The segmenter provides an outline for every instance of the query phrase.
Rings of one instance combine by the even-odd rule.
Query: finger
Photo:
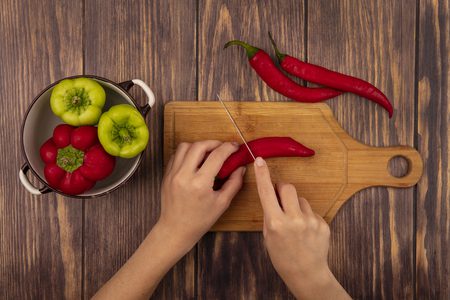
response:
[[[277,183],[276,187],[278,192],[283,210],[287,215],[296,216],[297,216],[301,213],[297,192],[294,185],[285,183]]]
[[[304,215],[313,216],[314,214],[311,207],[309,203],[305,198],[301,197],[299,198],[299,202],[300,208],[301,210]]]
[[[328,226],[328,224],[323,217],[316,213],[314,213],[314,214],[319,221],[319,222]]]
[[[172,154],[165,168],[164,177],[166,177],[168,175],[172,168],[174,159],[174,155]]]
[[[230,176],[219,191],[219,197],[220,201],[222,201],[226,202],[226,206],[227,208],[230,202],[231,204],[231,201],[241,188],[243,183],[243,177],[246,171],[246,167],[241,167],[237,169],[230,175]]]
[[[323,217],[317,214],[315,214],[316,217],[319,221],[319,229],[321,229],[329,238],[330,233],[330,229],[329,224],[325,221]]]
[[[186,154],[191,146],[191,144],[189,143],[180,143],[178,146],[176,151],[174,155],[174,160],[172,166],[172,170],[175,171],[179,170],[185,158]]]
[[[185,158],[185,162],[182,167],[189,171],[196,172],[199,166],[204,159],[207,153],[210,152],[221,145],[223,142],[216,140],[207,140],[205,141],[197,142],[193,144],[187,153]]]
[[[270,176],[270,173],[266,163],[262,158],[258,157],[255,161],[254,166],[257,188],[260,199],[264,212],[268,216],[274,216],[282,213],[282,211],[275,193]]]
[[[239,149],[239,147],[237,143],[226,142],[221,145],[212,151],[209,155],[206,160],[200,168],[199,172],[213,179],[218,173],[226,159],[233,153]]]

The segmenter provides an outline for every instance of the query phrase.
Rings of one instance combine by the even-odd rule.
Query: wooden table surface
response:
[[[342,207],[331,225],[332,236],[329,262],[338,279],[353,297],[361,299],[449,299],[450,263],[449,142],[450,24],[448,0],[369,1],[314,0],[294,1],[221,1],[205,0],[123,1],[95,0],[73,1],[2,0],[0,4],[0,162],[0,299],[68,299],[89,298],[127,260],[155,223],[159,214],[159,187],[162,175],[162,118],[164,104],[171,100],[212,100],[218,92],[225,98],[264,101],[283,101],[287,99],[267,88],[249,67],[243,51],[236,48],[222,50],[223,44],[230,39],[238,38],[270,50],[267,30],[273,31],[280,48],[302,59],[366,79],[384,91],[393,102],[395,113],[392,119],[380,108],[354,95],[345,94],[328,102],[340,124],[354,137],[370,145],[382,146],[404,144],[418,148],[425,162],[424,176],[416,187],[404,189],[372,188],[359,192]],[[53,194],[32,197],[20,184],[17,174],[23,161],[20,142],[20,127],[25,111],[36,95],[49,84],[63,77],[77,74],[95,74],[116,81],[140,78],[154,88],[157,103],[148,120],[151,133],[150,145],[140,169],[126,186],[106,197],[82,200],[66,198]],[[284,299],[292,297],[274,270],[264,249],[261,233],[209,233],[167,274],[154,295],[154,299]],[[398,161],[392,165],[393,172],[402,172],[406,167]],[[144,94],[135,87],[131,93],[143,102]]]

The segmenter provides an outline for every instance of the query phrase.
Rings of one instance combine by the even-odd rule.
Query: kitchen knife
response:
[[[219,95],[217,93],[217,97],[220,102],[225,110],[229,118],[234,126],[240,137],[244,143],[254,161],[256,158],[249,146],[240,129],[229,111],[225,104],[221,99]]]

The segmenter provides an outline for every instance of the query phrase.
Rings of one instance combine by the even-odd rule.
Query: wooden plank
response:
[[[218,92],[223,99],[286,100],[283,96],[277,94],[264,85],[249,66],[243,49],[233,48],[222,50],[224,44],[230,39],[241,39],[261,48],[270,49],[270,43],[267,37],[268,29],[277,34],[280,41],[287,40],[291,42],[285,50],[290,51],[296,49],[303,58],[304,7],[301,1],[247,1],[230,0],[224,3],[210,0],[202,0],[199,4],[199,39],[198,94],[199,100],[215,99]],[[287,299],[292,297],[272,266],[263,245],[262,235],[258,233],[209,233],[200,242],[198,248],[198,294],[201,299]]]
[[[313,157],[281,157],[268,159],[268,164],[271,171],[271,177],[274,182],[290,182],[307,198],[313,210],[330,223],[342,205],[354,194],[360,190],[374,186],[410,187],[416,184],[422,174],[423,164],[419,153],[414,148],[406,146],[386,147],[373,147],[362,144],[350,137],[336,121],[329,106],[324,103],[311,104],[291,102],[253,102],[229,101],[227,107],[239,127],[243,130],[248,141],[264,137],[289,137],[316,151]],[[180,142],[194,142],[209,139],[215,139],[225,141],[239,141],[239,136],[218,101],[178,101],[169,103],[165,106],[164,117],[164,154],[166,164]],[[230,206],[210,231],[261,231],[263,227],[263,213],[258,194],[253,168],[250,167],[244,178],[243,187],[236,196]],[[391,159],[400,156],[407,158],[409,166],[409,172],[401,177],[393,177],[387,169]]]
[[[414,82],[416,1],[356,1],[324,0],[308,2],[308,45],[307,56],[309,62],[365,79],[374,84],[384,92],[391,100],[395,109],[393,118],[389,120],[387,113],[378,106],[354,95],[346,94],[328,102],[331,106],[338,121],[350,135],[364,143],[379,146],[391,146],[401,144],[414,145]],[[332,237],[329,260],[333,271],[350,295],[358,299],[377,299],[382,298],[409,299],[413,297],[414,290],[413,283],[413,208],[414,198],[413,189],[372,188],[358,193],[343,206],[331,225]],[[291,43],[287,41],[278,44],[282,49]],[[393,164],[393,170],[400,168],[400,164]],[[300,52],[291,54],[302,56]]]
[[[85,46],[86,73],[100,75],[116,81],[123,81],[138,77],[153,87],[156,97],[156,105],[147,118],[151,134],[151,139],[141,166],[127,185],[110,195],[102,198],[86,201],[84,223],[85,227],[84,294],[87,299],[122,266],[144,238],[159,217],[159,195],[162,172],[162,116],[164,100],[171,99],[195,98],[196,60],[196,13],[194,1],[111,1],[102,1],[86,1],[85,12],[86,35]],[[194,298],[195,249],[172,270],[164,279],[155,293],[155,298],[179,299]],[[130,91],[142,104],[145,100],[143,92],[137,86]]]
[[[448,104],[450,83],[450,9],[448,1],[420,1],[418,64],[418,146],[424,157],[426,170],[424,176],[418,186],[417,203],[416,276],[416,287],[417,299],[450,299],[450,257],[449,253],[450,237],[450,192],[449,179],[450,169],[448,164],[450,156],[449,151],[450,129],[449,131],[450,109]]]
[[[0,136],[2,141],[0,145],[1,175],[0,180],[0,299],[75,299],[81,297],[82,201],[60,197],[53,194],[42,196],[32,196],[21,185],[17,177],[19,169],[25,160],[21,151],[21,122],[28,106],[39,92],[52,82],[63,77],[82,72],[82,26],[80,22],[82,15],[82,2],[61,1],[54,3],[50,1],[11,1],[0,1],[0,89],[1,93],[0,110]]]

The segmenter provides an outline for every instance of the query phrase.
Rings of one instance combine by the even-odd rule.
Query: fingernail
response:
[[[239,146],[239,143],[235,141],[234,141],[230,143],[237,147]]]
[[[264,160],[260,157],[257,157],[255,161],[255,165],[259,167],[261,167],[265,165],[266,164]]]
[[[246,167],[244,167],[242,171],[242,176],[244,176],[246,172]]]

